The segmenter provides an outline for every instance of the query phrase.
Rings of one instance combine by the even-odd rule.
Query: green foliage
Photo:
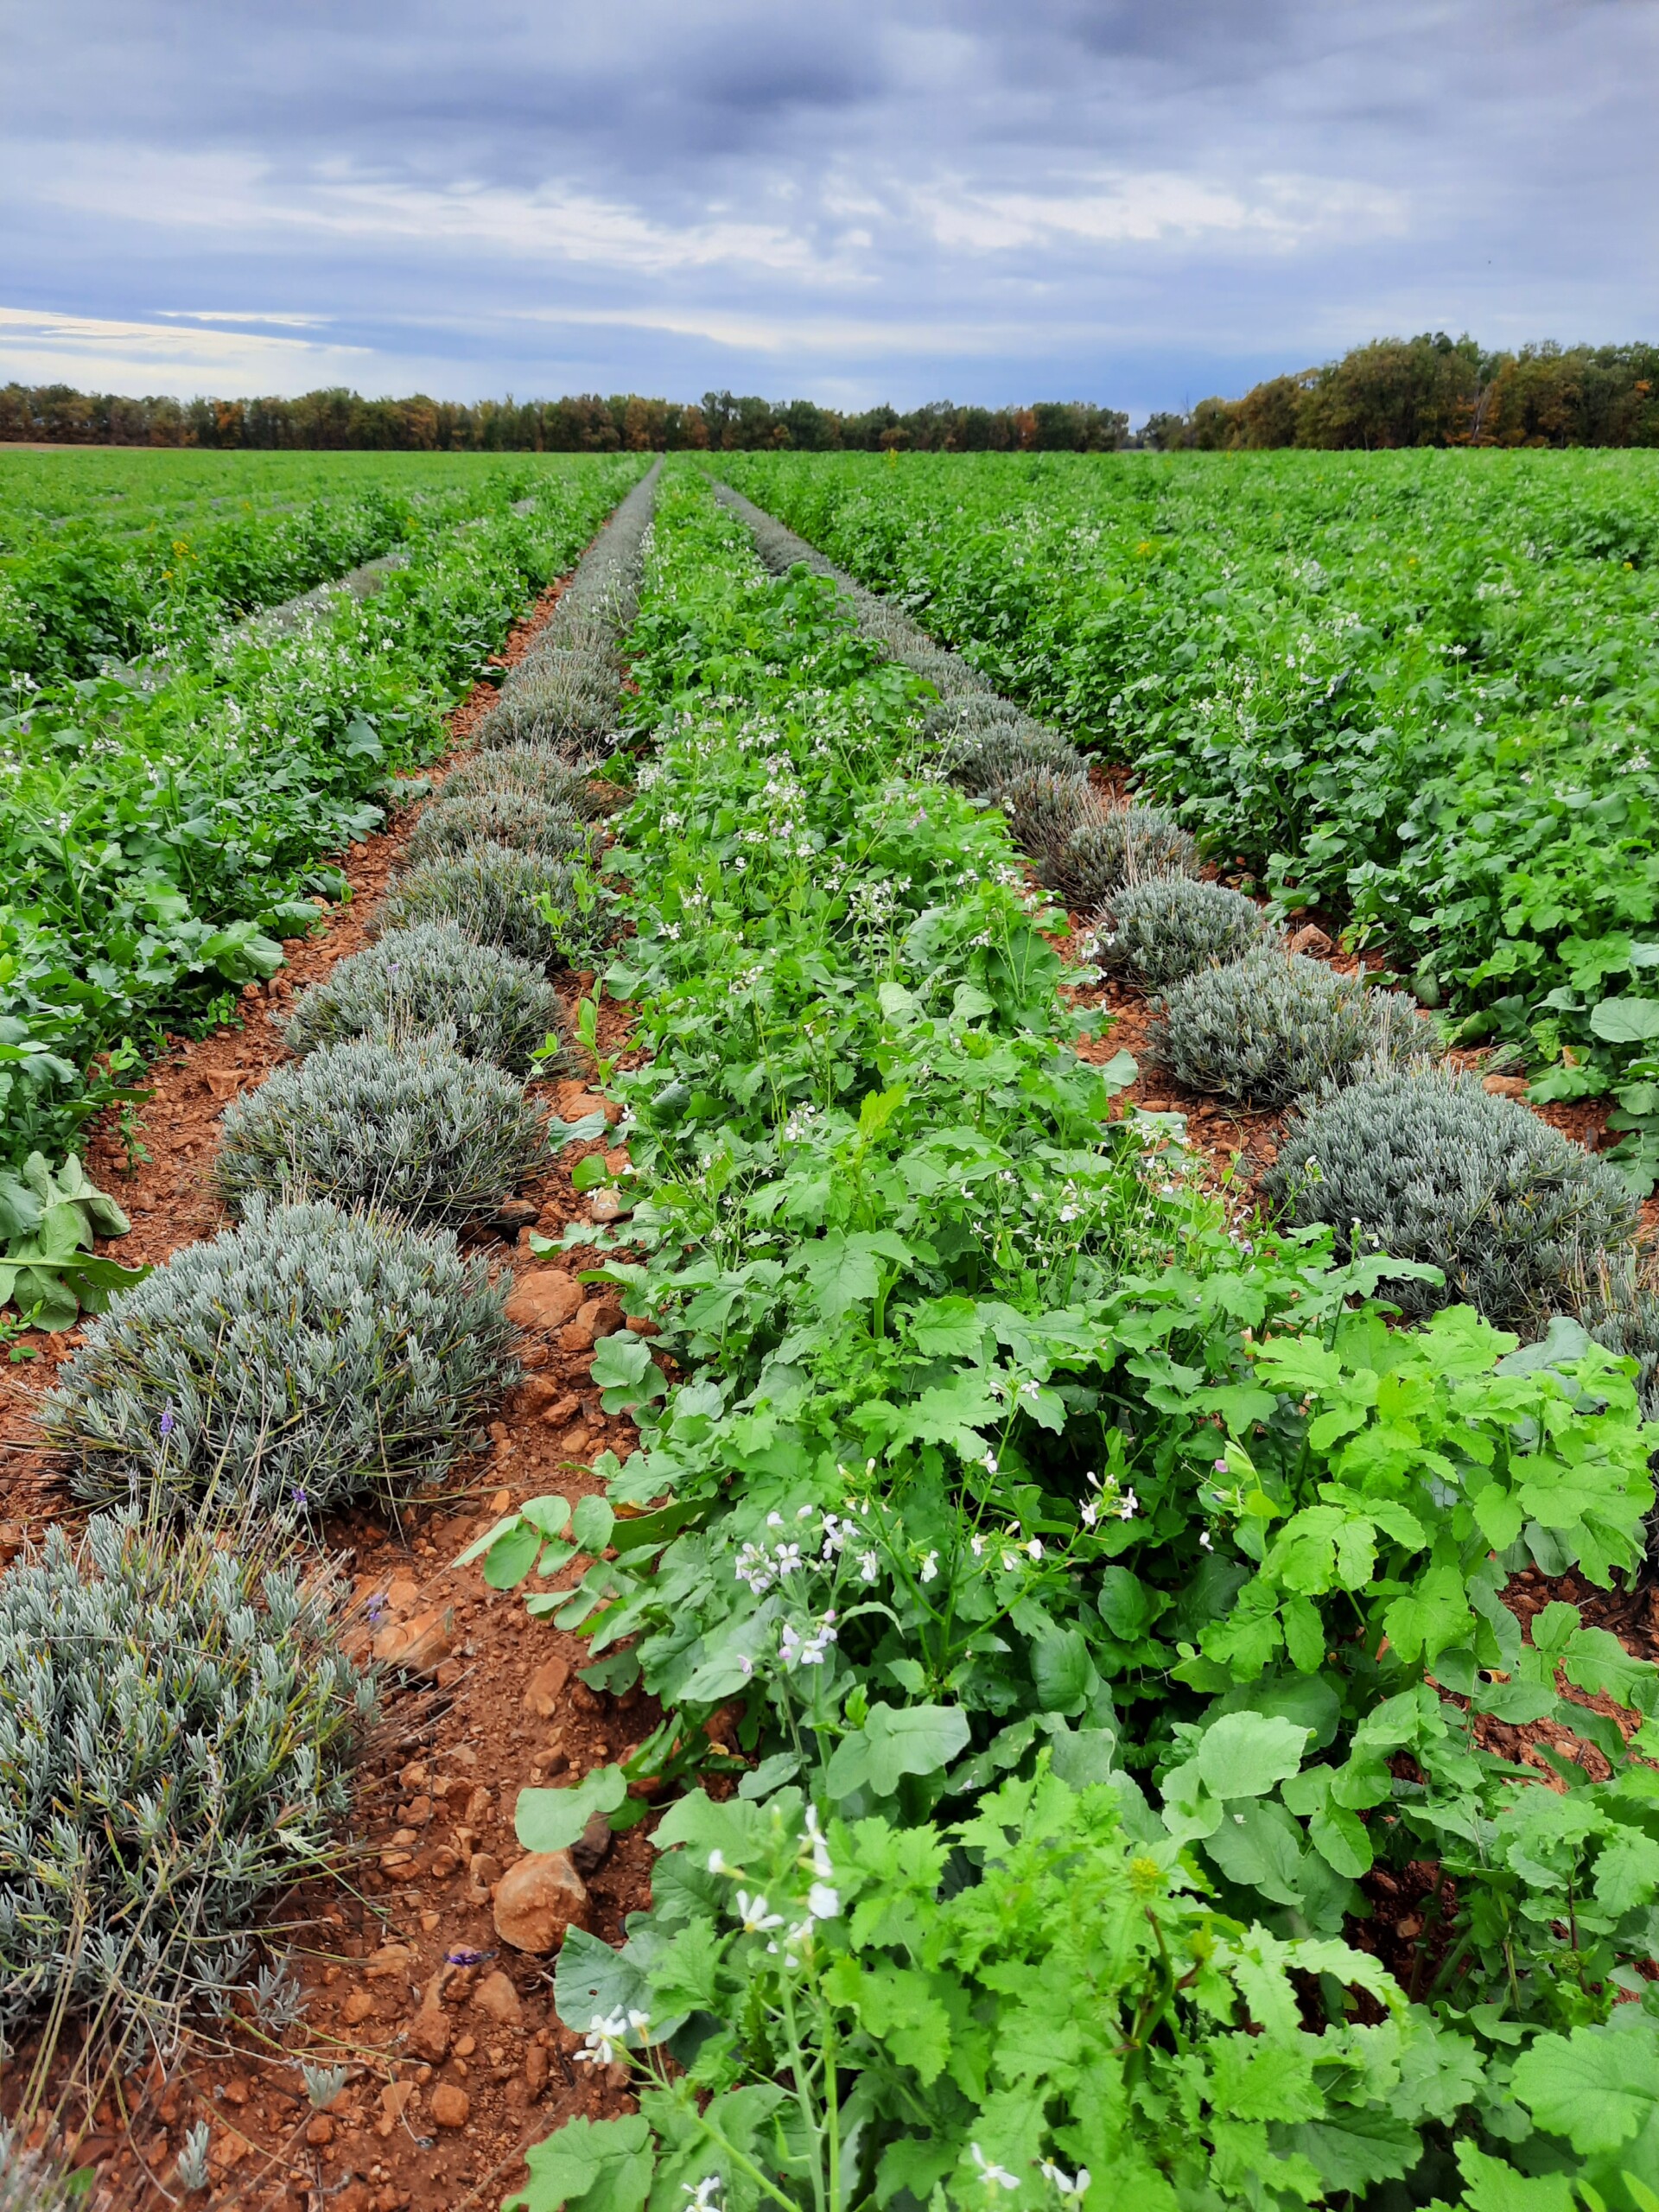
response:
[[[94,1236],[118,1237],[129,1233],[130,1224],[116,1200],[92,1186],[78,1156],[72,1154],[54,1173],[41,1154],[33,1153],[16,1175],[0,1172],[0,1304],[11,1300],[24,1324],[48,1330],[67,1329],[80,1311],[107,1311],[111,1293],[143,1281],[149,1268],[129,1268],[92,1250]]]
[[[547,1039],[563,1035],[564,1005],[538,966],[492,944],[474,940],[452,919],[402,921],[403,910],[382,908],[386,933],[369,948],[342,961],[301,995],[285,1033],[285,1042],[298,1054],[362,1037],[392,1045],[420,1033],[442,1033],[461,1053],[522,1073]],[[538,866],[523,855],[505,855],[514,868]],[[433,868],[461,868],[468,863],[445,862]]]
[[[1206,968],[1227,964],[1250,951],[1267,932],[1267,918],[1255,902],[1227,887],[1189,875],[1176,874],[1125,883],[1114,890],[1090,927],[1089,951],[1099,964],[1150,988],[1178,982]]]
[[[1629,1241],[1638,1225],[1638,1208],[1619,1176],[1520,1103],[1486,1093],[1477,1077],[1417,1068],[1372,1076],[1312,1105],[1286,1135],[1267,1182],[1268,1196],[1295,1225],[1327,1222],[1353,1254],[1380,1252],[1440,1270],[1438,1284],[1416,1276],[1382,1285],[1408,1313],[1419,1314],[1448,1304],[1469,1304],[1500,1325],[1535,1321],[1563,1301],[1587,1255]]]
[[[13,2033],[57,2005],[168,2050],[186,2005],[223,1999],[250,1964],[252,1919],[261,1906],[331,1858],[348,1801],[344,1778],[372,1695],[334,1645],[340,1594],[327,1582],[251,1551],[228,1552],[200,1535],[158,1535],[127,1518],[96,1518],[77,1549],[54,1530],[41,1556],[0,1574],[0,2031]]]
[[[652,1698],[662,1719],[622,1760],[523,1805],[525,1846],[568,1837],[594,1811],[618,1826],[703,1770],[736,1786],[721,1805],[685,1797],[661,1827],[652,1904],[620,1954],[576,1931],[562,1955],[556,1999],[600,2063],[632,2052],[641,2110],[614,2129],[567,2130],[533,2155],[530,2204],[963,2202],[998,2194],[1116,2202],[1127,2171],[1148,2202],[1451,2202],[1482,2159],[1480,2188],[1518,2187],[1576,2155],[1548,2110],[1510,2094],[1515,2060],[1541,2036],[1605,2025],[1634,1980],[1650,1906],[1633,1840],[1645,1816],[1625,1736],[1652,1745],[1659,1673],[1570,1606],[1523,1626],[1501,1593],[1525,1567],[1606,1589],[1637,1567],[1653,1488],[1630,1377],[1580,1333],[1524,1350],[1465,1307],[1401,1330],[1373,1294],[1409,1262],[1332,1257],[1328,1231],[1231,1232],[1159,1116],[1112,1114],[1133,1063],[1079,1060],[1057,958],[1000,815],[928,777],[921,658],[777,538],[768,581],[730,509],[674,474],[666,480],[629,649],[645,759],[613,853],[627,925],[603,985],[633,1005],[638,1065],[613,1073],[631,1161],[628,1220],[590,1272],[658,1325],[598,1347],[593,1379],[640,1430],[626,1466],[601,1461],[617,1517],[534,1498],[479,1540],[487,1580],[592,1646],[591,1683]],[[1444,1855],[1459,1872],[1408,1964],[1421,2010],[1344,1938],[1364,1911],[1363,1883]],[[1573,1792],[1600,1789],[1571,1853],[1538,1857],[1555,1792],[1486,1745],[1485,1730],[1538,1720]],[[1575,1936],[1560,1885],[1596,1908]]]
[[[226,1109],[215,1172],[218,1187],[233,1213],[256,1193],[283,1200],[324,1199],[348,1209],[359,1205],[402,1216],[415,1224],[460,1229],[488,1219],[549,1155],[544,1121],[519,1082],[487,1060],[464,1058],[439,1037],[416,1036],[395,1046],[370,1037],[320,1048],[238,1098]]]
[[[1354,1082],[1369,1067],[1408,1065],[1436,1051],[1434,1033],[1404,994],[1370,989],[1363,973],[1349,975],[1266,944],[1224,966],[1201,969],[1169,986],[1156,1001],[1152,1048],[1177,1079],[1191,1090],[1230,1097],[1259,1109],[1278,1107],[1324,1084]]]
[[[1466,2098],[1470,2048],[1436,2029],[1371,1959],[1338,1942],[1243,1932],[1205,1902],[1167,1838],[1153,1834],[1110,1784],[1075,1790],[1050,1773],[989,1792],[969,1820],[897,1834],[879,1820],[821,1827],[791,1789],[764,1808],[690,1796],[661,1825],[663,1906],[654,1943],[630,1943],[620,1961],[632,2002],[594,2007],[586,1946],[561,1958],[556,1999],[566,2024],[635,2072],[641,2118],[535,2152],[522,2212],[620,2212],[715,2177],[722,2203],[885,2202],[899,2188],[953,2205],[1128,2202],[1157,2208],[1319,2201],[1435,2167],[1424,2136]],[[1307,2024],[1298,1987],[1310,1976],[1369,2000],[1372,2022]],[[690,2047],[676,2039],[692,2015],[720,2024]],[[823,2092],[836,2067],[856,2083],[845,2103]],[[670,2075],[664,2056],[695,2048],[683,2078]],[[967,1864],[948,1881],[953,1847]]]
[[[543,971],[584,965],[597,954],[609,918],[608,902],[585,868],[487,842],[403,870],[394,877],[376,917],[378,928],[404,935],[435,926],[458,932],[475,947],[490,949]]]
[[[482,466],[452,496],[390,506],[408,523],[407,562],[372,600],[343,597],[313,623],[287,633],[225,628],[228,607],[261,600],[266,583],[194,581],[211,563],[192,561],[160,595],[152,645],[166,648],[133,682],[92,673],[0,699],[0,744],[16,765],[0,804],[0,840],[19,887],[0,917],[0,1161],[15,1166],[33,1149],[61,1157],[80,1124],[121,1090],[96,1057],[108,1048],[159,1047],[163,1030],[217,1018],[226,994],[282,965],[282,943],[316,925],[315,896],[339,899],[346,887],[327,856],[384,825],[399,772],[442,748],[444,715],[476,679],[531,594],[569,563],[639,464],[616,460]],[[296,458],[289,472],[308,488],[325,465]],[[125,542],[116,520],[99,527],[118,554]]]
[[[1650,640],[1659,594],[1649,454],[1170,454],[1104,463],[1057,455],[912,455],[897,470],[861,455],[734,455],[732,476],[860,578],[893,594],[1034,713],[1119,761],[1230,868],[1247,869],[1288,906],[1319,906],[1351,918],[1426,997],[1461,1017],[1466,1038],[1503,1037],[1543,1069],[1541,1097],[1620,1093],[1624,1164],[1643,1190],[1659,1169],[1659,760],[1649,741],[1656,704]]]
[[[138,1495],[166,1510],[315,1516],[362,1497],[392,1500],[437,1481],[471,1442],[486,1408],[514,1376],[501,1288],[491,1287],[482,1264],[463,1261],[449,1234],[418,1234],[390,1217],[347,1213],[321,1201],[275,1206],[248,1198],[242,1227],[180,1251],[91,1326],[42,1407],[42,1424],[55,1445],[74,1455],[77,1494],[103,1506]]]

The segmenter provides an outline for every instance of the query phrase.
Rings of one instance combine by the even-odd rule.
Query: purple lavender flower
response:
[[[175,1426],[175,1419],[172,1402],[169,1399],[165,1406],[160,1421],[160,1435],[164,1440],[170,1436]]]
[[[494,1951],[461,1947],[446,1953],[446,1963],[459,1968],[475,1967],[494,1955]]]

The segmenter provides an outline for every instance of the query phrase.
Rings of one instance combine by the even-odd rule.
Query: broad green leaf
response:
[[[739,1784],[739,1797],[752,1802],[760,1802],[793,1779],[799,1771],[801,1762],[799,1755],[792,1751],[773,1754],[764,1759],[753,1770],[744,1775]]]
[[[1513,2090],[1543,2129],[1566,2138],[1580,2155],[1614,2152],[1647,2125],[1659,2107],[1659,2022],[1643,2013],[1626,2029],[1615,2026],[1577,2028],[1568,2035],[1541,2035],[1515,2063]]]
[[[1384,2109],[1332,2104],[1324,2114],[1284,2129],[1281,2139],[1287,2148],[1302,2153],[1318,2171],[1332,2199],[1348,2195],[1358,2197],[1376,2182],[1402,2178],[1418,2164],[1424,2149],[1419,2128]]]
[[[1210,2046],[1211,2096],[1219,2116],[1246,2120],[1291,2121],[1312,2118],[1321,2107],[1322,2097],[1313,2078],[1312,2038],[1303,2037],[1289,2043],[1240,2033],[1217,2036]]]
[[[1043,1710],[1073,1717],[1082,1713],[1100,1681],[1083,1635],[1076,1628],[1050,1629],[1033,1639],[1032,1668],[1034,1686]]]
[[[562,1789],[526,1788],[519,1789],[515,1814],[515,1831],[519,1843],[529,1852],[561,1852],[579,1840],[594,1813],[612,1814],[620,1808],[627,1795],[626,1777],[619,1766],[604,1766],[595,1770],[578,1783]]]
[[[1311,1731],[1283,1718],[1248,1712],[1226,1713],[1205,1732],[1191,1763],[1212,1796],[1224,1799],[1262,1796],[1298,1770]]]
[[[911,1330],[918,1350],[926,1357],[974,1357],[984,1341],[986,1324],[975,1300],[962,1295],[935,1299],[917,1308],[911,1317]]]
[[[523,2191],[507,2199],[502,2212],[641,2212],[649,2194],[656,2163],[648,2120],[638,2114],[595,2122],[579,2113],[524,2152],[531,2179]]]
[[[1659,1039],[1659,999],[1625,995],[1602,1000],[1591,1010],[1590,1027],[1594,1035],[1605,1043],[1650,1043]]]
[[[609,1546],[615,1520],[614,1512],[602,1497],[589,1495],[578,1499],[569,1526],[569,1537],[580,1551],[595,1558]]]
[[[599,1340],[595,1345],[590,1373],[592,1382],[601,1389],[601,1404],[607,1413],[623,1412],[664,1394],[667,1386],[664,1376],[652,1358],[647,1338],[625,1329]]]
[[[453,1563],[457,1567],[471,1564],[489,1552],[505,1532],[514,1529],[518,1525],[519,1516],[517,1513],[505,1516],[464,1548]]]
[[[826,1784],[832,1796],[842,1797],[867,1786],[880,1797],[893,1795],[904,1776],[929,1776],[948,1764],[966,1745],[969,1733],[967,1717],[959,1708],[927,1705],[895,1708],[881,1701],[872,1704],[864,1726],[844,1738],[834,1751],[827,1771]]]
[[[1462,1641],[1473,1628],[1474,1618],[1467,1604],[1463,1580],[1454,1567],[1447,1564],[1427,1568],[1407,1593],[1395,1599],[1385,1611],[1384,1620],[1389,1637],[1402,1659],[1409,1662],[1421,1659],[1430,1667],[1438,1653]]]
[[[1466,2139],[1455,2144],[1456,2155],[1466,2185],[1462,2202],[1468,2212],[1579,2212],[1579,2202],[1570,2177],[1561,2173],[1528,2177],[1503,2160],[1483,2152]]]
[[[1593,1887],[1598,1900],[1609,1912],[1620,1916],[1637,1907],[1649,1905],[1659,1891],[1659,1842],[1638,1829],[1627,1829],[1605,1845],[1596,1860]]]
[[[1310,1815],[1308,1829],[1309,1841],[1334,1872],[1349,1879],[1358,1880],[1370,1870],[1374,1856],[1369,1829],[1355,1813],[1329,1800]]]
[[[507,1529],[489,1548],[483,1576],[488,1586],[501,1591],[515,1587],[531,1571],[542,1548],[543,1538],[535,1527],[521,1517]]]
[[[1254,1798],[1230,1805],[1214,1831],[1204,1840],[1204,1849],[1224,1875],[1244,1888],[1254,1890],[1274,1904],[1295,1908],[1303,1902],[1302,1860],[1304,1848],[1300,1832],[1284,1808],[1274,1801]]]

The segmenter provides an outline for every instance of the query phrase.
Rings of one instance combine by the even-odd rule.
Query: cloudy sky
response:
[[[1488,342],[1659,336],[1659,0],[0,0],[0,376],[129,391],[289,392],[329,383],[454,397],[629,389],[690,398],[712,387],[847,404],[1083,397],[1144,414],[1319,359],[1371,334],[1442,327]]]

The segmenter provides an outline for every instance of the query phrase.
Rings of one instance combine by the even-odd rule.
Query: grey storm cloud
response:
[[[709,385],[842,402],[1087,397],[1143,410],[1230,389],[1384,331],[1444,327],[1498,342],[1655,334],[1657,0],[625,0],[604,8],[436,0],[334,4],[64,0],[53,11],[1,0],[0,186],[9,213],[0,372],[124,388],[251,391],[334,381],[452,396],[632,387],[690,397]]]

